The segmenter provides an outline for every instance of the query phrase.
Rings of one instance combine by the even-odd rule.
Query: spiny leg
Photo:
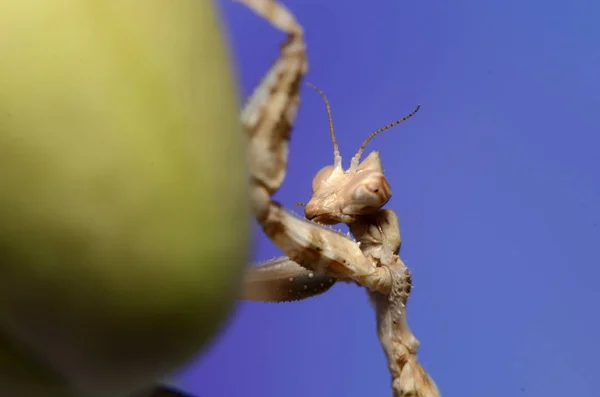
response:
[[[358,244],[347,236],[334,230],[300,218],[287,211],[277,203],[272,200],[268,216],[262,223],[263,228],[271,240],[294,262],[318,274],[327,275],[346,281],[352,280],[372,290],[389,293],[391,286],[391,281],[389,271],[382,267],[377,267],[374,261],[363,254]]]
[[[285,302],[301,300],[324,293],[332,287],[337,280],[331,276],[316,273],[301,266],[286,257],[280,257],[255,266],[250,266],[246,268],[246,273],[244,277],[244,284],[241,299],[266,302]]]

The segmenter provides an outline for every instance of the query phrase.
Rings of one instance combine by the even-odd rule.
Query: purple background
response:
[[[394,195],[388,205],[399,214],[403,236],[402,256],[412,270],[415,289],[408,305],[411,328],[422,342],[419,357],[445,396],[597,396],[600,325],[596,304],[600,303],[600,179],[598,169],[600,86],[600,30],[598,2],[518,1],[286,0],[305,29],[311,70],[307,80],[321,87],[329,97],[345,166],[367,133],[410,112],[420,102],[423,108],[412,120],[377,137],[367,149],[379,149]],[[172,381],[197,397],[332,397],[390,396],[389,373],[375,333],[374,316],[364,291],[352,285],[337,285],[325,295],[298,303],[282,304],[242,303],[215,345]],[[289,208],[309,198],[311,178],[320,167],[333,162],[325,106],[317,93],[304,87],[299,115],[293,134],[288,176],[276,198]],[[249,95],[276,56],[283,35],[238,3],[221,1],[244,94]],[[279,251],[260,234],[254,259],[266,259],[279,255]]]

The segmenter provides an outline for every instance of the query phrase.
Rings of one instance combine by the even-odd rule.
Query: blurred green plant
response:
[[[249,247],[250,227],[244,148],[239,122],[235,81],[214,2],[191,0],[2,0],[0,10],[0,395],[26,397],[124,397],[183,365],[207,343],[232,310]]]

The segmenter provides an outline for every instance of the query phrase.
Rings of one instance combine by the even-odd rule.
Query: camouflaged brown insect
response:
[[[251,178],[251,197],[254,214],[265,233],[287,256],[247,268],[242,299],[271,302],[281,302],[305,299],[326,292],[336,281],[353,282],[366,288],[376,311],[378,335],[387,358],[395,397],[436,397],[440,394],[434,382],[417,360],[418,341],[407,324],[406,304],[411,288],[410,272],[398,255],[401,244],[399,221],[394,211],[381,208],[391,199],[391,188],[384,175],[379,153],[374,151],[361,162],[361,157],[368,142],[379,133],[408,119],[418,111],[419,106],[409,115],[370,134],[353,157],[349,168],[344,171],[334,131],[329,103],[324,92],[310,84],[323,98],[328,112],[331,136],[334,148],[334,163],[317,172],[312,184],[312,197],[304,208],[306,219],[296,216],[271,198],[285,179],[290,136],[299,104],[299,92],[308,68],[303,30],[289,10],[274,0],[239,0],[288,35],[278,57],[242,110],[241,120],[247,135],[248,156]],[[347,224],[353,237],[340,233],[327,226],[340,223]]]

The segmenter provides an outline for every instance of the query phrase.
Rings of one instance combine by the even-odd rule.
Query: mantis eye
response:
[[[384,206],[388,202],[392,195],[390,186],[386,178],[381,172],[375,171],[365,171],[356,175],[346,188],[344,196],[346,204],[342,210],[343,213],[348,214],[362,215],[372,213]]]
[[[330,166],[326,166],[324,167],[320,170],[318,172],[313,179],[312,186],[312,192],[315,193],[318,189],[323,181],[329,178],[332,172],[333,172],[334,167],[335,166],[331,165]]]

